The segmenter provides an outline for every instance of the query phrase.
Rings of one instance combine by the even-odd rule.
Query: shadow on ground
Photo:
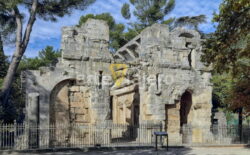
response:
[[[164,148],[160,149],[157,151],[154,149],[142,149],[124,150],[103,150],[104,151],[98,150],[94,150],[86,152],[82,151],[72,151],[54,152],[27,152],[23,153],[19,152],[6,152],[0,153],[1,154],[5,155],[9,154],[18,155],[37,155],[41,154],[46,155],[84,155],[99,155],[97,154],[106,155],[184,155],[190,153],[192,149],[190,148],[182,147],[180,148],[170,148],[167,150]]]
[[[190,153],[190,151],[193,149],[189,148],[169,148],[168,152],[166,149],[161,149],[157,151],[153,150],[155,149],[141,150],[122,150],[105,152],[99,152],[100,154],[107,155],[184,155]],[[98,154],[98,152],[90,152],[89,151],[90,155]]]

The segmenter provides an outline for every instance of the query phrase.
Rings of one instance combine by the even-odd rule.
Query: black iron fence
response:
[[[126,146],[154,146],[154,140],[153,133],[156,131],[161,131],[162,129],[161,124],[146,124],[134,125],[112,124],[87,125],[77,124],[73,124],[69,125],[61,124],[52,125],[45,127],[32,126],[27,124],[15,124],[15,125],[4,124],[0,126],[0,149],[14,149],[18,150],[31,149],[64,148],[73,148],[96,147],[103,147]]]
[[[58,124],[40,127],[26,124],[4,124],[0,125],[0,149],[14,150],[35,149],[62,148],[79,148],[94,147],[139,146],[154,146],[155,141],[154,132],[157,131],[164,131],[161,124],[152,124],[148,123],[146,124],[135,125],[113,124],[95,124],[91,125],[73,124]],[[180,131],[175,131],[172,133],[168,133],[170,137],[169,141],[170,145],[182,145],[186,144],[195,145],[210,145],[250,144],[250,126],[222,126],[202,127],[198,127],[185,125]]]
[[[194,145],[198,144],[207,145],[221,145],[240,144],[250,144],[250,126],[245,125],[241,126],[235,125],[228,125],[222,126],[214,125],[210,127],[206,127],[196,126],[184,125],[181,132],[182,134],[182,143],[185,144],[189,144]]]

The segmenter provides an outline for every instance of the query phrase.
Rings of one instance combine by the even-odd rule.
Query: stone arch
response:
[[[191,106],[187,107],[187,109],[183,108],[185,107],[185,105],[183,101],[186,99],[188,99],[187,101],[191,101],[189,99],[191,99],[193,91],[192,86],[176,86],[172,94],[172,99],[170,103],[165,105],[165,130],[169,133],[170,137],[173,141],[178,142],[182,141],[182,135],[181,137],[182,132],[181,127],[182,124],[185,124],[185,121],[189,123],[188,116],[192,116],[191,112]],[[187,113],[185,113],[187,117],[181,117],[181,111],[186,110],[189,112]]]
[[[72,84],[76,81],[73,79],[67,79],[65,80],[60,81],[62,82],[57,83],[51,91],[50,95],[50,99],[49,110],[50,126],[56,129],[54,130],[50,130],[49,132],[50,138],[49,145],[52,147],[61,144],[68,144],[68,141],[58,139],[59,135],[61,135],[62,130],[56,130],[58,128],[60,128],[61,125],[64,125],[61,127],[69,126],[70,124],[70,112],[68,90],[67,90],[69,85],[74,85]],[[65,137],[70,137],[71,133],[72,132],[68,129],[66,129],[64,135],[65,139],[68,139]]]
[[[191,30],[179,27],[175,28],[171,33],[171,35],[175,38],[179,37],[192,38],[198,38],[196,39],[200,38],[200,34],[196,31],[195,30]]]
[[[69,124],[70,115],[69,112],[69,102],[68,93],[67,95],[68,90],[66,90],[68,85],[73,85],[74,82],[75,84],[75,79],[67,79],[65,80],[60,81],[62,82],[57,83],[51,91],[50,96],[50,113],[49,111],[50,119],[50,124],[62,123],[66,123],[65,121],[68,121]],[[62,120],[61,122],[57,122],[60,120],[57,120],[58,116],[56,116],[58,111],[59,116],[61,111],[61,114],[64,114],[63,118],[60,119]],[[60,101],[63,104],[59,104]],[[60,97],[58,96],[59,94],[60,96]],[[64,119],[65,119],[64,122],[63,119]],[[64,96],[65,95],[67,96]]]
[[[182,127],[183,125],[188,123],[188,116],[190,112],[192,104],[192,93],[190,91],[186,90],[182,95],[180,101],[180,126]]]
[[[138,88],[138,85],[130,85],[132,86],[121,88],[123,89],[113,90],[111,92],[112,97],[113,101],[112,104],[113,120],[112,118],[113,123],[118,124],[126,124],[130,125],[139,124],[139,120],[140,104],[140,96]]]
[[[179,37],[192,38],[194,37],[194,35],[190,33],[184,32],[185,33],[181,33],[179,36]]]

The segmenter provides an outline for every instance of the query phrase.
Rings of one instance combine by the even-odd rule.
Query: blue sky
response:
[[[74,11],[70,16],[66,16],[58,19],[57,23],[47,22],[39,19],[35,22],[31,36],[30,42],[25,54],[28,57],[33,57],[37,56],[38,52],[44,48],[48,45],[52,46],[56,49],[60,49],[61,31],[62,26],[69,26],[77,24],[79,20],[80,16],[90,13],[97,14],[107,12],[111,13],[115,19],[119,23],[126,23],[129,21],[124,20],[120,13],[121,8],[123,3],[130,0],[96,0],[96,2],[90,6],[84,11]],[[201,25],[200,24],[200,29],[206,33],[214,31],[214,27],[211,21],[214,12],[218,12],[219,5],[223,0],[176,0],[176,4],[175,9],[166,17],[172,17],[191,16],[203,14],[207,15],[207,22]],[[6,55],[12,55],[15,47],[13,46],[5,46],[5,51]],[[24,13],[27,13],[27,10],[20,10]]]

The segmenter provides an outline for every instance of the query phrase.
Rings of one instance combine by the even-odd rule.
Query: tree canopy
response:
[[[55,65],[56,61],[57,63],[57,58],[61,56],[61,52],[58,50],[54,50],[52,46],[46,46],[45,48],[38,52],[38,56],[33,58],[28,58],[24,56],[20,63],[18,70],[18,72],[20,72],[24,70],[37,70],[40,68],[38,67],[46,66]]]
[[[232,86],[228,94],[227,99],[227,103],[234,109],[243,107],[245,110],[245,112],[248,116],[250,113],[250,25],[248,20],[250,19],[250,2],[247,0],[224,0],[220,6],[220,10],[219,14],[214,15],[213,21],[217,23],[216,31],[206,40],[205,45],[204,53],[202,59],[208,65],[212,64],[215,73],[225,73],[229,74],[232,78]]]
[[[137,35],[145,28],[152,25],[152,24],[157,23],[171,24],[174,20],[173,18],[168,19],[164,21],[164,17],[168,14],[174,9],[175,5],[175,0],[130,0],[130,4],[128,3],[124,3],[121,9],[121,13],[123,17],[129,21],[130,28],[129,26],[127,30],[127,31],[128,32],[124,33],[124,37],[129,41]],[[136,19],[137,20],[132,22],[131,20],[130,20],[133,15]],[[133,6],[134,10],[130,10],[131,6]]]
[[[0,78],[4,78],[7,72],[8,63],[7,62],[7,56],[5,56],[3,48],[3,43],[1,39],[0,38]],[[1,38],[1,34],[0,37]]]
[[[131,13],[130,6],[131,5],[133,5],[135,9],[134,8],[133,15],[137,18],[137,22],[135,26],[139,28],[144,28],[158,22],[162,23],[164,21],[164,17],[174,9],[175,5],[175,0],[130,0],[130,5],[128,3],[124,3],[123,8],[122,6],[121,12],[124,18],[126,19],[130,19],[131,17]]]
[[[175,0],[130,0],[129,3],[124,3],[121,9],[121,13],[124,18],[130,21],[129,22],[130,27],[128,29],[127,33],[124,33],[125,38],[131,39],[141,32],[143,29],[155,23],[167,24],[168,25],[172,28],[179,26],[187,26],[194,29],[198,30],[198,25],[205,22],[206,16],[204,15],[190,16],[186,16],[178,18],[172,18],[174,17],[167,18],[167,17],[175,7]],[[136,19],[135,21],[131,21],[131,19],[133,15]]]
[[[37,57],[32,58],[28,58],[24,56],[21,61],[15,76],[16,77],[12,85],[10,92],[11,92],[9,98],[9,103],[12,103],[4,106],[0,105],[0,121],[4,121],[5,123],[9,123],[13,121],[15,119],[23,119],[19,117],[22,116],[22,109],[23,109],[25,105],[24,96],[23,92],[21,88],[21,81],[20,74],[21,76],[21,71],[28,70],[38,70],[39,68],[40,67],[45,66],[49,66],[54,65],[56,61],[57,63],[57,59],[61,54],[62,53],[58,50],[54,50],[52,46],[48,46],[37,53],[39,53]],[[5,66],[1,65],[4,63],[0,62],[1,64],[0,68],[6,71],[7,71],[8,67],[7,65]],[[0,87],[2,84],[2,78],[6,75],[4,75],[0,77]],[[9,63],[6,59],[6,63],[8,64]]]

